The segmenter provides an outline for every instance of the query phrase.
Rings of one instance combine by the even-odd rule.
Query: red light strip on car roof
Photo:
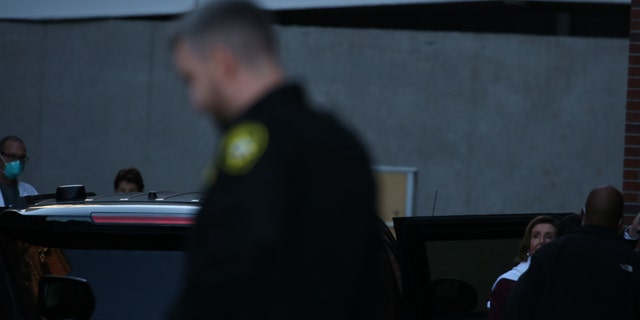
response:
[[[164,225],[192,225],[194,222],[194,217],[177,216],[165,216],[143,215],[119,215],[93,214],[92,219],[94,223],[109,224],[141,224]]]

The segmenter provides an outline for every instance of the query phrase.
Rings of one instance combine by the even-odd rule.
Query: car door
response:
[[[520,240],[529,221],[540,214],[507,214],[503,215],[480,215],[394,218],[394,224],[402,269],[402,280],[405,299],[412,319],[486,319],[488,315],[487,303],[493,282],[500,275],[515,265],[514,259]],[[551,214],[559,218],[565,214]]]

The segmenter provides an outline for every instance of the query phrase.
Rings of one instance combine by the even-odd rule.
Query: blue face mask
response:
[[[5,162],[4,174],[7,179],[12,180],[16,179],[23,171],[24,167],[22,163],[19,160],[7,163]]]

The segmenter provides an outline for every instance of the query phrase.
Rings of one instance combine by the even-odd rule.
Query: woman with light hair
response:
[[[515,261],[518,264],[509,271],[499,276],[492,286],[490,300],[487,304],[489,311],[489,320],[501,320],[505,311],[508,299],[520,276],[528,269],[531,258],[536,250],[556,237],[555,219],[549,216],[538,216],[530,221],[525,230],[524,235],[520,243]]]

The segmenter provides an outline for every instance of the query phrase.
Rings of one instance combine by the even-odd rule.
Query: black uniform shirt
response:
[[[385,316],[379,284],[378,246],[375,230],[375,189],[368,158],[361,143],[333,117],[313,111],[308,107],[301,89],[293,84],[272,91],[245,114],[223,130],[218,159],[210,176],[211,185],[195,226],[193,244],[188,257],[188,279],[176,318],[187,319],[377,319]]]

